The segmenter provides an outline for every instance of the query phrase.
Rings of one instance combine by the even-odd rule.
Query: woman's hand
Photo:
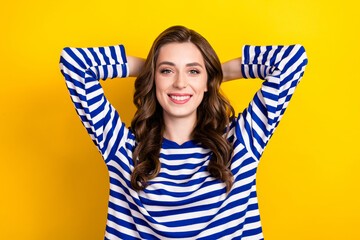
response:
[[[145,61],[145,59],[137,57],[131,56],[126,56],[127,58],[129,69],[129,77],[137,77],[143,68]]]
[[[242,57],[234,59],[228,61],[224,63],[222,63],[223,78],[223,82],[243,78],[241,71],[241,61]]]

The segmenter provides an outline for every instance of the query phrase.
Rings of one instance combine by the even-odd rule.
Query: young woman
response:
[[[108,168],[110,177],[110,194],[105,239],[263,239],[257,200],[255,179],[257,166],[264,149],[278,124],[298,83],[303,75],[307,60],[305,50],[301,45],[281,46],[244,46],[242,56],[221,65],[216,54],[208,42],[196,32],[181,26],[174,26],[164,31],[155,41],[145,62],[139,58],[126,56],[123,45],[97,48],[66,48],[61,52],[60,67],[79,117],[103,157]],[[110,78],[136,76],[134,100],[137,110],[130,128],[126,128],[116,111],[104,96],[99,80]],[[234,109],[220,92],[221,81],[243,78],[261,78],[265,81],[246,109],[234,119]]]

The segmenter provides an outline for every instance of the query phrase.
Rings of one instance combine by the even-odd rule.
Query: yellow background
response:
[[[170,25],[181,24],[198,31],[211,43],[222,61],[240,56],[243,44],[267,45],[300,43],[305,46],[309,60],[304,76],[279,126],[262,157],[257,174],[257,184],[261,217],[265,239],[360,239],[359,172],[360,168],[359,159],[360,114],[359,99],[360,80],[359,75],[359,1],[291,0],[163,1],[65,0],[56,2],[40,0],[14,0],[2,3],[0,13],[0,57],[1,82],[0,91],[0,239],[103,239],[106,222],[109,186],[106,166],[75,112],[58,65],[61,50],[65,47],[91,47],[124,44],[128,54],[145,57],[155,37]],[[124,122],[129,125],[135,109],[132,104],[133,78],[108,80],[102,84],[107,97],[118,110]],[[224,84],[223,89],[238,112],[243,110],[261,84],[260,80],[243,80]]]

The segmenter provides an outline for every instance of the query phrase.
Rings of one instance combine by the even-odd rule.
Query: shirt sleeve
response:
[[[256,160],[259,160],[269,140],[273,134],[280,121],[297,85],[302,77],[307,63],[307,58],[304,47],[298,44],[287,46],[251,46],[247,45],[243,47],[241,70],[244,78],[259,78],[265,80],[262,85],[260,90],[257,92],[247,108],[238,116],[236,125],[235,134],[236,138],[243,143],[250,153],[252,153]]]
[[[127,77],[129,73],[125,50],[121,44],[117,46],[90,48],[64,48],[61,53],[60,62],[60,68],[61,72],[65,78],[66,84],[77,112],[88,133],[102,155],[105,161],[113,154],[124,141],[128,130],[121,121],[117,112],[105,97],[103,90],[99,82],[100,79],[105,80],[109,78],[123,77]]]

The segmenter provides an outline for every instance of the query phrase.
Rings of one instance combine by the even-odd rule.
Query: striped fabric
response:
[[[233,144],[234,153],[230,167],[235,179],[233,187],[227,196],[225,185],[210,176],[206,169],[212,154],[210,150],[195,142],[189,141],[180,145],[164,138],[160,154],[161,171],[145,190],[137,192],[130,187],[130,174],[133,169],[132,155],[135,145],[134,135],[121,121],[117,112],[107,100],[99,83],[100,79],[127,77],[129,73],[124,47],[120,46],[89,48],[64,48],[61,54],[60,69],[64,76],[73,102],[83,124],[102,155],[109,170],[110,182],[110,191],[105,239],[263,239],[255,182],[257,166],[264,149],[278,124],[299,81],[303,75],[307,60],[305,50],[301,45],[281,46],[244,46],[242,54],[242,75],[247,78],[260,78],[264,80],[261,89],[257,92],[247,108],[231,123],[229,141]]]

